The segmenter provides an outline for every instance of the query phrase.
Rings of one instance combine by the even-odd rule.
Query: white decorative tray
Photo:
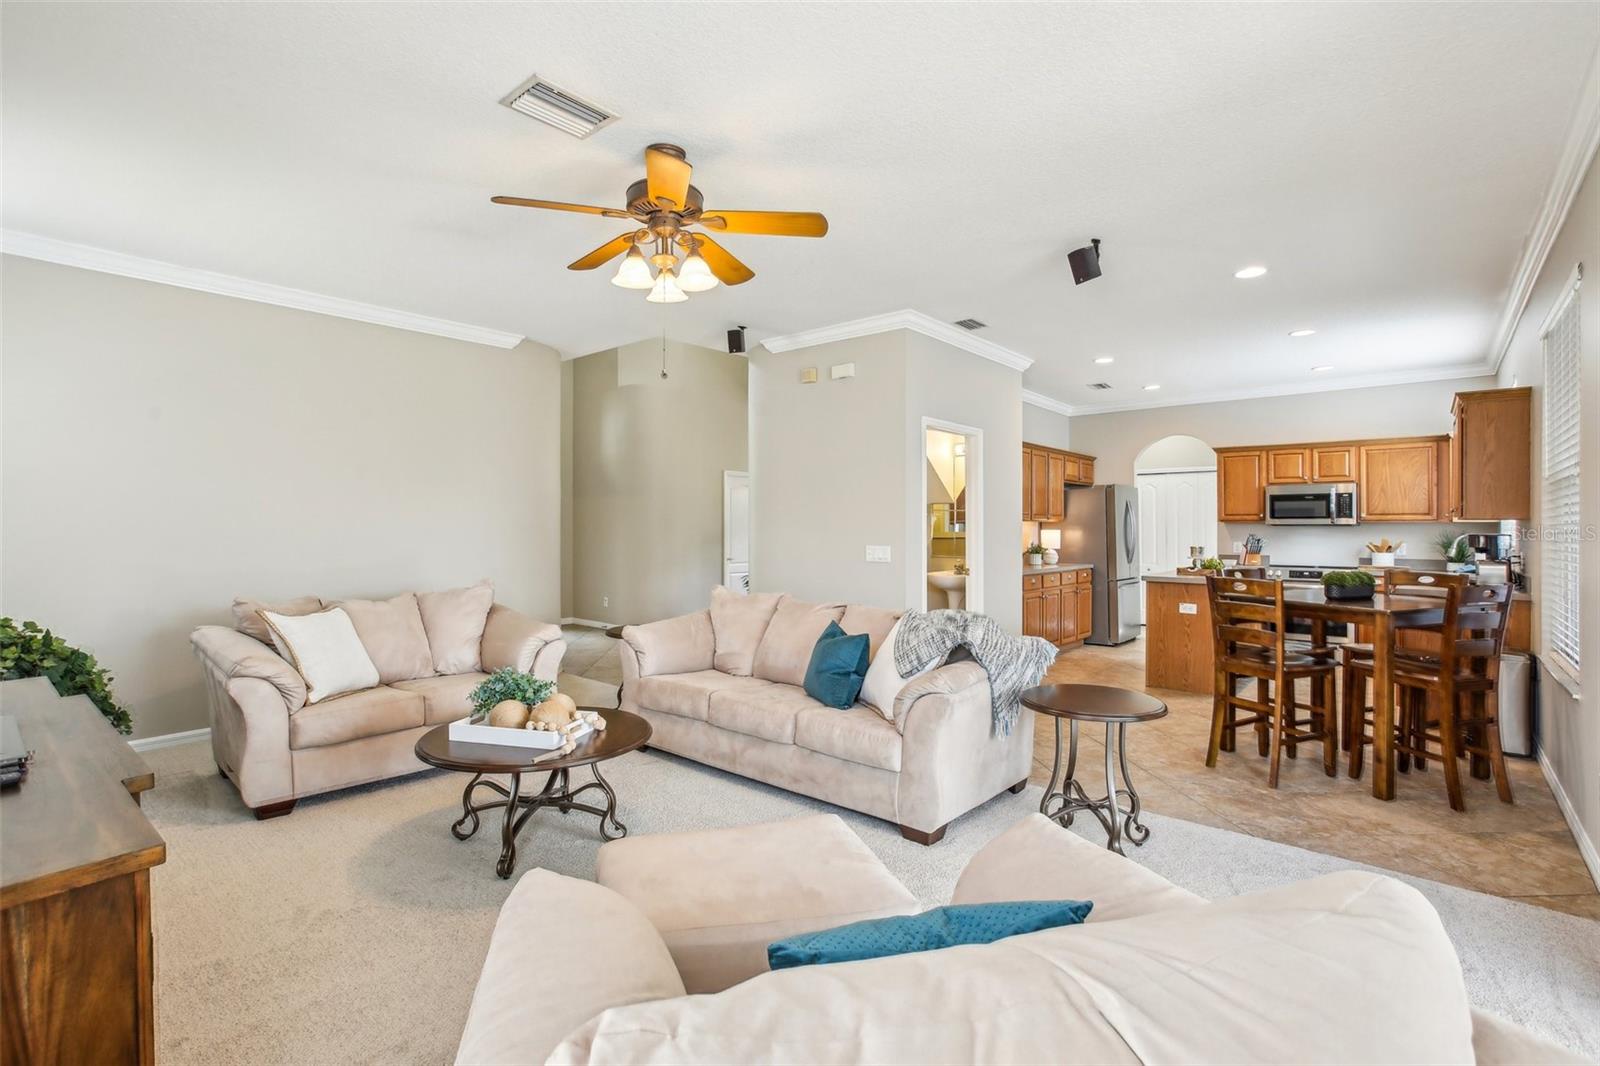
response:
[[[450,722],[448,738],[453,741],[539,749],[554,749],[560,747],[566,739],[581,740],[594,730],[588,722],[581,723],[579,728],[570,734],[553,731],[520,729],[470,723],[467,718]]]

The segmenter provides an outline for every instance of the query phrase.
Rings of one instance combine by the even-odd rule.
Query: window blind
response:
[[[1543,337],[1544,381],[1544,421],[1543,527],[1540,538],[1544,630],[1548,654],[1559,660],[1574,677],[1579,676],[1580,644],[1579,564],[1580,558],[1580,319],[1579,283],[1575,280],[1549,321]]]

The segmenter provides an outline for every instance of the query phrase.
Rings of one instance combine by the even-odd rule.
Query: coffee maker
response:
[[[1477,557],[1490,562],[1503,563],[1508,561],[1511,553],[1512,538],[1510,534],[1498,533],[1500,534],[1468,534],[1465,541],[1472,549]]]

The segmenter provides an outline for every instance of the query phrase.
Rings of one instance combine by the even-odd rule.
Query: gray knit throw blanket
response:
[[[995,735],[1009,735],[1018,717],[1022,691],[1037,684],[1057,656],[1057,648],[1044,638],[1011,635],[988,615],[960,610],[921,611],[909,608],[902,617],[894,648],[896,670],[905,678],[941,663],[958,647],[966,648],[987,673],[991,689],[991,708]]]

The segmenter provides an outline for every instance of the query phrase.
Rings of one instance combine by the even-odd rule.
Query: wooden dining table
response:
[[[1395,798],[1394,728],[1395,714],[1391,649],[1396,629],[1436,627],[1443,623],[1442,597],[1415,594],[1395,595],[1377,591],[1370,599],[1346,600],[1329,598],[1323,587],[1284,587],[1285,608],[1295,617],[1310,619],[1313,624],[1312,643],[1321,645],[1327,622],[1344,622],[1371,630],[1374,668],[1373,737],[1373,796],[1386,801]]]

